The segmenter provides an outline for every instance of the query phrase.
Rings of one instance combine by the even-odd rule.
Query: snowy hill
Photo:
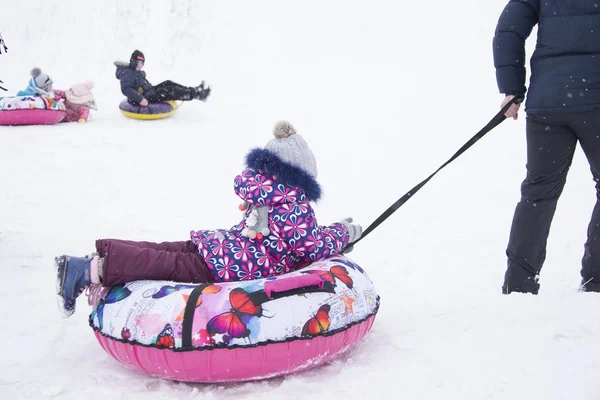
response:
[[[190,229],[229,227],[240,219],[232,183],[249,149],[267,143],[275,120],[289,119],[316,153],[324,196],[315,207],[320,223],[330,223],[351,216],[366,227],[394,201],[436,169],[496,113],[502,98],[497,92],[490,48],[496,21],[506,1],[419,2],[353,1],[108,1],[101,2],[24,0],[0,5],[0,30],[10,50],[0,56],[0,77],[12,95],[26,86],[31,67],[39,66],[53,78],[58,89],[92,78],[99,109],[88,124],[0,128],[0,262],[1,278],[0,311],[5,337],[0,366],[0,398],[13,399],[281,399],[398,399],[598,399],[599,349],[598,295],[577,292],[584,239],[594,200],[594,183],[582,153],[578,151],[552,227],[539,295],[500,295],[506,262],[504,254],[511,218],[525,171],[524,118],[504,123],[433,180],[393,216],[358,245],[350,257],[366,269],[383,301],[373,329],[352,353],[321,368],[288,377],[259,382],[228,385],[193,385],[154,379],[126,369],[101,350],[87,323],[89,308],[82,297],[76,315],[63,321],[54,302],[53,257],[60,254],[87,255],[97,238],[110,237],[155,241],[187,239]],[[153,84],[168,79],[192,86],[205,79],[214,89],[208,103],[185,103],[171,119],[149,123],[125,119],[116,107],[122,98],[112,62],[127,59],[135,48],[145,51],[147,75]]]

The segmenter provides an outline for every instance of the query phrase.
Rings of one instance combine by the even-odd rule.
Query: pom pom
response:
[[[244,228],[241,233],[244,236],[249,238],[250,239],[254,239],[257,237],[257,233],[255,230],[247,229],[249,228]]]
[[[294,128],[289,122],[285,121],[278,121],[275,125],[273,132],[274,136],[279,139],[286,138],[295,134],[296,134],[296,132]]]
[[[246,224],[249,226],[254,226],[258,224],[258,214],[256,210],[257,209],[253,209],[247,217],[246,220]]]
[[[36,67],[31,70],[31,76],[35,78],[41,74],[41,69]]]
[[[245,203],[240,203],[238,207],[239,210],[241,211],[245,211],[247,207],[246,207]]]
[[[256,234],[256,238],[259,240],[262,240],[263,238],[263,234],[259,232],[259,233]]]

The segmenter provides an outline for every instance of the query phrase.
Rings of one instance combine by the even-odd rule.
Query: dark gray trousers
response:
[[[175,100],[188,101],[194,99],[197,94],[197,90],[192,87],[187,87],[168,80],[163,82],[162,82],[152,88],[149,92],[145,94],[146,98],[149,102],[157,102]]]
[[[546,258],[546,243],[558,200],[562,192],[577,143],[579,142],[588,160],[596,187],[597,200],[588,229],[588,238],[585,244],[581,274],[587,290],[600,292],[600,109],[587,112],[542,114],[532,114],[527,116],[526,132],[527,140],[527,175],[521,186],[521,199],[516,207],[507,250],[508,266],[503,287],[504,294],[513,291],[538,293],[537,277]]]

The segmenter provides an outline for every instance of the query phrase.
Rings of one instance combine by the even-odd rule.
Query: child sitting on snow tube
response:
[[[31,77],[28,83],[28,87],[24,90],[17,92],[17,96],[42,96],[52,98],[56,97],[52,87],[53,83],[52,78],[48,75],[42,72],[40,68],[35,67],[31,71]]]
[[[288,122],[278,122],[274,130],[275,139],[270,140],[264,149],[255,148],[246,157],[247,168],[234,179],[234,191],[244,201],[240,208],[244,213],[244,218],[239,224],[229,229],[191,231],[191,241],[156,243],[103,239],[96,241],[97,254],[84,257],[59,256],[55,260],[58,301],[63,316],[68,317],[75,312],[76,297],[89,285],[101,283],[105,288],[136,280],[167,280],[194,283],[237,281],[279,275],[299,269],[311,263],[338,253],[361,236],[363,229],[349,218],[329,226],[319,226],[309,202],[320,199],[321,189],[317,180],[317,167],[315,157],[304,140]]]
[[[116,68],[116,78],[120,80],[121,90],[130,103],[144,107],[151,103],[175,100],[186,101],[197,99],[205,102],[211,91],[210,87],[205,88],[203,81],[199,86],[193,87],[187,87],[168,80],[161,83],[153,87],[146,78],[146,73],[142,71],[145,61],[144,53],[136,49],[132,54],[129,63],[115,62]]]
[[[97,110],[97,108],[94,97],[91,91],[94,85],[90,80],[85,82],[74,85],[66,91],[55,89],[56,99],[64,99],[67,113],[64,120],[61,122],[76,122],[83,123],[88,121],[90,112],[90,109]]]
[[[57,89],[53,90],[53,81],[51,77],[41,71],[38,67],[32,69],[31,74],[32,78],[29,81],[27,89],[18,92],[16,96],[41,96],[53,99],[58,101],[62,100],[65,101],[66,113],[65,117],[61,122],[87,122],[90,109],[97,110],[96,104],[92,93],[93,83],[89,81],[77,84],[66,91]]]

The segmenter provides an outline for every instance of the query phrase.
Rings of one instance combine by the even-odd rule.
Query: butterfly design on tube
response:
[[[213,284],[206,284],[201,290],[198,298],[196,302],[195,308],[198,308],[202,303],[202,299],[201,295],[206,294],[213,294],[217,293],[221,291],[221,287]],[[175,321],[183,320],[186,308],[185,305],[179,315],[175,319]],[[183,294],[182,295],[186,305],[190,296],[191,295]]]
[[[331,261],[338,262],[358,271],[364,274],[364,269],[355,263],[347,259],[343,258],[332,258]]]
[[[173,285],[166,285],[161,287],[158,292],[154,293],[151,298],[158,299],[159,299],[171,294],[174,293],[178,292],[183,289],[192,289],[196,287],[198,285],[175,284],[177,285],[171,286]]]
[[[103,327],[103,311],[106,304],[113,304],[120,301],[125,299],[132,293],[131,290],[124,286],[124,284],[120,284],[111,288],[104,298],[100,299],[96,308],[92,313],[91,317],[92,319],[97,315],[99,326],[99,330],[102,331]]]
[[[337,279],[344,283],[349,289],[353,289],[353,281],[348,272],[346,267],[340,265],[336,265],[331,267],[329,271],[317,270],[313,270],[302,272],[305,273],[309,273],[316,274],[323,280],[331,283],[336,287],[336,279]]]
[[[162,346],[172,348],[174,347],[174,339],[173,330],[170,324],[168,322],[163,329],[158,335],[155,344],[158,346]]]
[[[249,337],[251,333],[246,324],[251,317],[261,317],[263,310],[261,305],[255,305],[248,292],[241,288],[235,288],[230,292],[229,297],[231,307],[230,311],[217,315],[208,321],[206,330],[209,335],[213,335],[218,333],[226,335],[223,338],[226,343],[232,338],[242,338]]]
[[[315,316],[309,319],[304,325],[301,334],[303,336],[313,336],[325,332],[329,329],[330,323],[329,313],[330,309],[330,305],[324,303],[318,310]]]

